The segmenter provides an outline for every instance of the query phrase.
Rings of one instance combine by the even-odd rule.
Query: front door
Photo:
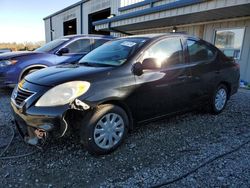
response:
[[[190,92],[188,84],[189,84],[189,80],[190,72],[183,54],[183,47],[181,38],[176,37],[174,38],[169,38],[163,39],[157,42],[148,48],[144,53],[141,58],[140,62],[147,58],[154,58],[158,59],[160,64],[160,68],[156,70],[144,70],[144,73],[140,76],[136,76],[137,92],[137,117],[139,121],[167,114],[178,111],[188,106],[188,99]]]

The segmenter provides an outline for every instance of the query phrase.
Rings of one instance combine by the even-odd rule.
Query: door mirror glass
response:
[[[69,53],[69,49],[67,48],[61,48],[57,53],[58,56],[62,56],[64,54]]]
[[[160,66],[161,64],[159,64],[157,59],[155,58],[147,58],[143,60],[142,65],[143,70],[150,69],[148,70],[153,70],[161,68],[161,66]]]

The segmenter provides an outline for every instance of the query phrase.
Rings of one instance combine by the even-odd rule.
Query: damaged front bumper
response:
[[[23,138],[25,142],[32,145],[41,146],[44,144],[48,137],[49,136],[58,138],[64,136],[68,128],[68,124],[65,120],[65,116],[67,112],[68,108],[69,107],[64,107],[49,109],[39,109],[35,107],[31,107],[24,112],[23,113],[22,109],[18,108],[13,101],[11,103],[16,126],[20,134]]]
[[[79,120],[83,118],[91,108],[88,104],[78,99],[75,100],[69,104],[64,105],[60,106],[46,107],[39,107],[35,106],[37,101],[44,93],[50,89],[49,87],[37,85],[30,83],[25,81],[15,88],[12,94],[11,99],[11,104],[16,125],[19,132],[24,139],[27,143],[32,145],[41,146],[44,144],[48,137],[52,137],[56,138],[64,136],[69,128],[76,128],[73,126],[78,125],[80,128]]]

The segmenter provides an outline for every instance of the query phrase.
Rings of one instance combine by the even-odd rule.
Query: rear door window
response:
[[[77,40],[71,43],[67,46],[65,46],[69,49],[69,53],[87,53],[91,51],[91,43],[89,39],[79,39],[81,40]]]
[[[190,62],[194,63],[195,62],[203,62],[212,61],[215,57],[215,53],[213,49],[212,49],[208,46],[197,41],[188,39],[187,42],[188,49]]]
[[[101,39],[94,39],[93,49],[94,49],[102,45],[108,41],[109,40]]]

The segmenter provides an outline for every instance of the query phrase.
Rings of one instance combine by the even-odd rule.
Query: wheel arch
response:
[[[130,109],[127,104],[121,101],[117,100],[107,100],[109,101],[105,101],[97,105],[110,104],[112,104],[118,106],[124,110],[125,110],[126,114],[128,115],[129,121],[129,131],[132,131],[134,128],[134,122],[132,114]]]
[[[217,86],[218,88],[218,86],[221,85],[227,86],[226,87],[228,91],[228,100],[230,98],[232,89],[231,86],[231,84],[229,82],[224,81],[220,82]]]
[[[19,79],[18,80],[20,81],[24,73],[27,73],[25,72],[29,71],[33,69],[39,68],[40,69],[48,67],[47,65],[41,64],[34,64],[36,65],[31,65],[24,68],[21,72],[19,76]]]

